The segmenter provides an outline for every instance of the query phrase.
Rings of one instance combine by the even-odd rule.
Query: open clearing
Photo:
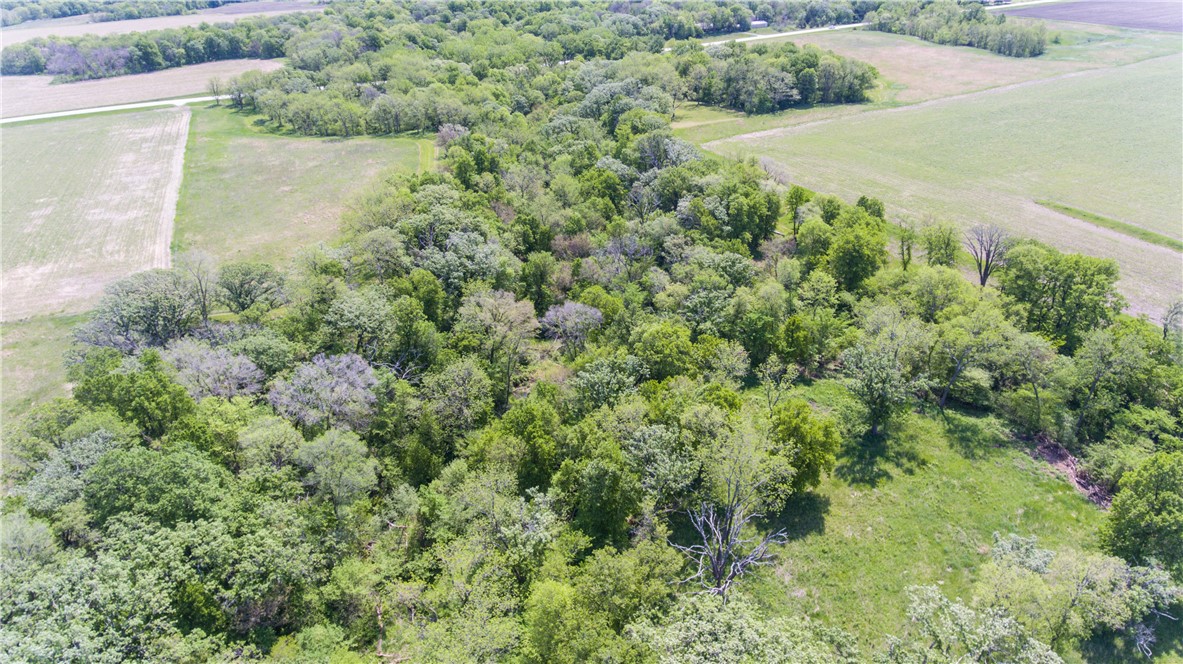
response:
[[[147,31],[198,25],[202,23],[219,23],[232,22],[245,18],[274,16],[299,11],[323,11],[324,7],[301,3],[278,2],[274,3],[257,3],[263,7],[254,7],[252,3],[232,11],[206,10],[190,14],[129,20],[92,23],[84,21],[82,17],[72,17],[19,24],[0,30],[0,41],[5,45],[21,43],[35,38],[52,36],[71,37],[86,35],[105,35]]]
[[[51,76],[0,76],[0,117],[13,117],[127,103],[164,99],[206,93],[208,80],[217,77],[225,79],[253,70],[272,71],[282,67],[281,61],[242,59],[206,63],[142,74],[53,85]]]
[[[37,317],[21,321],[0,323],[0,424],[25,412],[32,406],[56,397],[67,396],[66,374],[63,356],[71,345],[73,328],[84,320],[85,316]]]
[[[265,260],[282,266],[299,249],[332,238],[337,231],[340,215],[353,195],[370,184],[379,173],[394,167],[414,172],[420,163],[420,148],[413,139],[385,138],[319,139],[270,135],[251,128],[250,117],[221,108],[194,109],[182,188],[177,210],[174,248],[178,251],[204,250],[219,260]]]
[[[190,113],[185,107],[165,110],[98,116],[8,127],[0,130],[3,198],[0,202],[0,228],[4,239],[0,255],[4,287],[0,320],[10,321],[38,314],[81,312],[94,303],[107,283],[133,272],[170,265],[169,244]]]
[[[787,528],[791,541],[776,550],[777,560],[744,584],[771,615],[807,615],[853,631],[866,653],[883,647],[885,634],[898,634],[905,629],[908,585],[937,584],[947,596],[968,599],[995,532],[1038,536],[1040,545],[1047,548],[1096,550],[1095,534],[1105,515],[1042,460],[1032,458],[1023,444],[1009,439],[1000,420],[950,412],[948,427],[935,416],[911,415],[893,428],[886,440],[848,441],[840,453],[835,471],[812,493],[792,499],[774,526]],[[1085,645],[1087,661],[1135,661],[1133,646],[1118,639],[1106,644],[1099,639]],[[800,395],[826,407],[836,407],[851,396],[833,381],[821,381],[797,390]],[[1178,628],[1159,631],[1158,655],[1183,654]]]
[[[1078,2],[1057,3],[1021,8],[1003,10],[1007,15],[1021,17],[1070,21],[1160,31],[1183,32],[1183,9],[1178,2],[1158,0],[1090,0]]]

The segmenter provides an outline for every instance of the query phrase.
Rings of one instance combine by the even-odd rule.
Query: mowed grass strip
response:
[[[1108,228],[1141,240],[1178,251],[1183,252],[1183,242],[1146,230],[1135,225],[1112,219],[1086,211],[1045,200],[1038,200],[1037,203],[1047,208],[1104,228]]]
[[[283,265],[301,249],[332,238],[338,232],[340,215],[353,196],[372,182],[381,173],[393,168],[414,172],[420,164],[420,148],[413,139],[360,137],[348,139],[325,139],[277,136],[254,129],[253,118],[222,107],[195,108],[185,165],[185,173],[178,204],[174,240],[174,251],[203,250],[220,261],[259,260]]]
[[[889,429],[884,440],[845,440],[835,471],[813,492],[792,499],[780,516],[766,526],[787,528],[791,541],[775,549],[776,561],[743,583],[740,589],[757,599],[769,615],[807,615],[851,631],[859,641],[866,659],[884,647],[886,634],[901,634],[907,627],[907,587],[914,585],[938,585],[947,596],[969,600],[981,566],[988,561],[994,532],[1038,536],[1041,547],[1097,551],[1096,533],[1106,516],[1041,459],[1031,458],[1023,443],[1012,439],[999,419],[950,411],[947,425],[935,414],[911,414]],[[838,382],[825,380],[795,391],[824,408],[835,408],[852,398]],[[1090,644],[1086,661],[1121,661],[1134,652],[1131,644],[1118,639]],[[1162,633],[1160,653],[1183,652],[1177,632]],[[1083,661],[1073,654],[1068,661]]]
[[[1111,218],[1127,220],[1145,230],[1174,239],[1183,239],[1183,189],[1183,59],[1171,56],[1125,66],[1082,72],[1055,79],[896,109],[890,109],[707,144],[708,149],[725,154],[753,155],[774,160],[786,170],[790,179],[814,190],[836,193],[851,201],[864,194],[883,199],[891,214],[943,218],[966,225],[982,222],[1000,224],[1016,234],[1045,241],[1065,250],[1118,259],[1124,274],[1120,286],[1137,312],[1157,314],[1183,289],[1183,255],[1049,210],[1033,201],[1049,200]]]
[[[171,109],[75,118],[0,128],[2,184],[0,224],[4,244],[0,248],[0,277],[4,281],[1,320],[9,321],[40,314],[82,312],[96,301],[105,285],[130,273],[170,264],[168,251],[174,200],[180,179],[180,151],[184,150],[189,109]]]

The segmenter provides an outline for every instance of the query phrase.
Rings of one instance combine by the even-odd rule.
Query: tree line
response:
[[[168,0],[149,2],[131,2],[127,0],[4,0],[0,5],[0,25],[6,26],[15,25],[28,21],[70,17],[90,14],[91,22],[102,22],[177,15],[216,7],[227,4],[227,0]]]
[[[962,3],[951,0],[913,0],[906,2],[885,3],[865,16],[866,21],[873,30],[913,36],[933,43],[969,46],[1012,57],[1034,57],[1042,54],[1046,46],[1046,29],[1041,21],[1031,23],[1010,21],[1001,13],[991,14],[979,3]]]

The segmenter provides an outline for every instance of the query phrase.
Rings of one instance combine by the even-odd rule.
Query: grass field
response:
[[[911,415],[882,441],[849,441],[841,452],[836,469],[813,494],[792,500],[775,524],[788,529],[791,541],[776,551],[777,560],[743,586],[771,614],[804,614],[845,627],[859,637],[865,657],[883,647],[885,634],[901,634],[906,623],[906,587],[918,584],[938,584],[948,596],[969,599],[979,566],[987,560],[993,532],[1037,535],[1045,548],[1096,550],[1095,532],[1105,516],[1044,462],[1030,457],[1022,444],[1007,437],[1003,425],[994,418],[951,413],[948,427],[937,416]],[[825,407],[836,407],[846,396],[845,390],[832,381],[821,381],[797,391]],[[1087,662],[1121,661],[1130,654],[1126,643],[1089,643]],[[1160,652],[1183,654],[1178,631],[1160,634]]]
[[[43,316],[15,322],[0,323],[0,424],[27,411],[30,406],[61,396],[67,396],[66,375],[63,356],[70,346],[72,339],[72,329],[84,320],[83,315],[53,317]]]
[[[851,200],[862,194],[880,197],[892,212],[922,218],[928,214],[965,224],[989,221],[1068,250],[1119,259],[1123,271],[1122,288],[1136,312],[1158,313],[1183,289],[1183,257],[1177,252],[1041,207],[1035,200],[1047,200],[1117,220],[1177,240],[1183,238],[1181,180],[1183,176],[1183,63],[1178,56],[1167,56],[1118,67],[1106,67],[895,108],[888,108],[757,132],[706,144],[707,148],[725,155],[754,155],[774,160],[795,180],[812,189],[835,193]]]
[[[215,77],[226,79],[251,70],[271,71],[283,67],[280,61],[243,59],[208,63],[165,70],[151,73],[54,85],[51,76],[0,76],[0,117],[15,117],[68,110],[163,99],[192,95],[205,95],[208,81]]]
[[[242,18],[274,16],[295,11],[323,11],[323,7],[306,3],[284,2],[247,3],[239,7],[219,8],[182,15],[93,23],[87,22],[89,18],[78,16],[19,24],[0,30],[0,36],[5,45],[21,43],[35,38],[53,36],[72,37],[86,35],[105,35],[194,26],[205,23],[233,22]]]
[[[81,312],[94,302],[108,282],[136,271],[168,265],[173,214],[189,120],[188,109],[173,109],[78,118],[0,128],[0,165],[3,195],[0,205],[0,230],[4,239],[0,254],[4,286],[0,320],[10,321],[34,315]]]
[[[323,139],[278,136],[261,132],[252,125],[252,118],[221,108],[194,109],[182,187],[177,209],[174,250],[205,250],[219,260],[257,259],[284,265],[298,249],[329,239],[337,232],[339,216],[353,194],[369,184],[381,172],[394,167],[413,171],[420,165],[420,146],[412,139],[371,138]]]

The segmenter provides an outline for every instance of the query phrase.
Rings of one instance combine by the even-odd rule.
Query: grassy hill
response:
[[[1028,454],[1026,444],[1009,436],[1002,422],[994,417],[950,411],[947,423],[935,414],[911,413],[880,439],[848,440],[840,454],[837,467],[815,492],[793,499],[771,526],[787,528],[791,540],[777,551],[777,561],[746,581],[744,588],[771,615],[805,614],[853,632],[866,655],[882,649],[886,634],[899,634],[905,630],[908,585],[937,584],[949,596],[969,600],[979,567],[988,560],[994,532],[1038,536],[1041,547],[1058,550],[1071,549],[1096,550],[1096,532],[1105,513],[1087,500],[1045,462]],[[1127,661],[1138,653],[1121,639],[1097,639],[1069,660],[1092,662]],[[800,395],[822,406],[839,409],[852,397],[836,381],[820,381],[798,390]],[[1183,656],[1183,636],[1173,624],[1160,627],[1159,661],[1174,661]]]

